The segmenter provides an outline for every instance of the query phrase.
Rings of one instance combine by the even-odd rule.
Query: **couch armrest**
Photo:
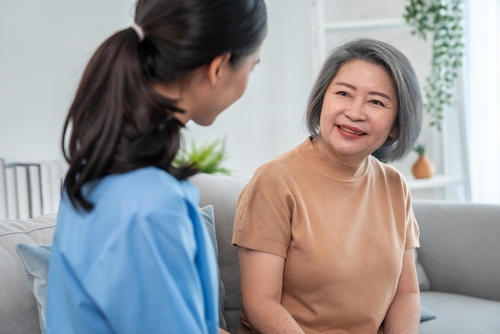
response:
[[[31,245],[44,245],[51,243],[55,228],[56,214],[50,214],[26,220],[0,220],[0,333],[18,334],[31,333],[40,333],[40,325],[38,317],[37,303],[30,289],[30,285],[22,262],[16,251],[16,245],[20,243]]]
[[[429,279],[433,291],[454,293],[500,301],[500,205],[452,203],[443,201],[414,200],[413,207],[421,231],[420,240],[421,246],[418,251],[419,261],[423,267]]]

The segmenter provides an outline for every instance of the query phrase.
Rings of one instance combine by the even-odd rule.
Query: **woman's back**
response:
[[[207,264],[216,262],[215,256],[204,226],[197,213],[198,191],[188,180],[180,182],[164,171],[150,167],[119,175],[112,175],[90,184],[84,188],[84,194],[96,205],[90,213],[78,212],[65,197],[61,204],[51,258],[51,284],[61,288],[52,290],[48,298],[47,333],[70,333],[72,328],[74,333],[95,333],[108,332],[131,333],[143,332],[154,333],[163,325],[175,332],[209,333],[217,330],[218,316],[217,311],[217,274],[214,267]],[[70,305],[80,305],[77,310]],[[184,282],[178,286],[172,282]],[[193,319],[185,319],[188,313]]]

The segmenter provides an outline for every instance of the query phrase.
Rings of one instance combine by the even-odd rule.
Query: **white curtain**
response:
[[[466,5],[467,27],[465,73],[465,125],[467,136],[470,178],[471,201],[475,202],[500,204],[500,0],[468,0]]]

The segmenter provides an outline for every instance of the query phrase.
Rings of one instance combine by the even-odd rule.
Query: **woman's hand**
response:
[[[242,305],[245,311],[247,320],[256,331],[263,333],[304,333],[286,309],[280,304],[283,282],[284,258],[273,254],[247,249],[242,247],[238,247],[238,252],[241,275]]]
[[[400,276],[396,293],[384,321],[384,333],[400,333],[417,334],[419,329],[420,315],[420,295],[414,256],[414,249],[408,249],[404,251],[402,271]]]

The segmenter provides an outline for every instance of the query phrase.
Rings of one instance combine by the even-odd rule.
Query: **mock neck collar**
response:
[[[341,181],[355,181],[363,177],[367,173],[369,157],[358,167],[350,167],[335,162],[322,156],[312,144],[312,137],[309,137],[301,144],[298,147],[299,152],[310,166],[328,177]]]

